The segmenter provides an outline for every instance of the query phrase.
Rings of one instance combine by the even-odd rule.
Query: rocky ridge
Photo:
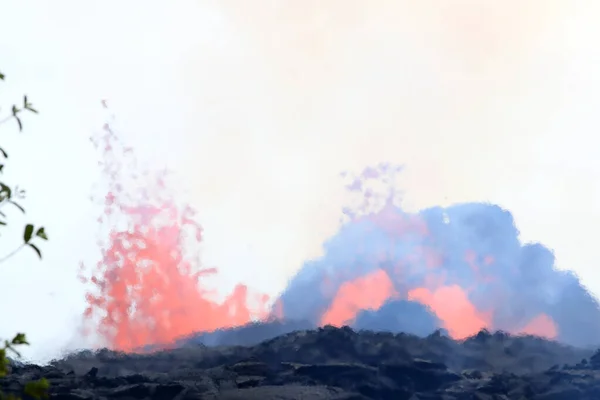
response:
[[[357,400],[361,399],[428,400],[474,399],[479,400],[571,400],[600,398],[600,352],[574,348],[532,336],[512,336],[501,332],[491,333],[484,331],[463,341],[455,341],[437,332],[423,339],[412,335],[364,331],[357,332],[348,327],[328,327],[286,333],[251,346],[209,346],[191,341],[181,347],[144,354],[125,354],[104,349],[97,352],[82,351],[42,366],[14,363],[8,376],[0,380],[0,386],[5,392],[20,393],[26,381],[43,377],[51,382],[50,398],[57,400],[190,400],[211,399],[240,400],[265,399],[316,399]]]

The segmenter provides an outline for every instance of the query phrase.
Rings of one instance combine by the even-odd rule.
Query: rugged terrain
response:
[[[480,399],[555,400],[600,399],[600,354],[590,350],[577,349],[532,336],[511,336],[501,332],[491,333],[484,331],[464,341],[455,341],[437,332],[425,338],[404,334],[364,331],[356,332],[349,328],[326,327],[317,329],[288,332],[250,346],[207,346],[199,340],[190,340],[177,348],[145,354],[124,354],[107,350],[78,352],[44,366],[13,363],[10,375],[0,381],[3,391],[18,393],[27,379],[46,377],[51,383],[50,399],[66,400],[111,399],[133,400],[144,399],[168,400],[225,399],[231,400],[272,399],[336,399],[340,400],[379,399],[409,400],[442,399]],[[244,328],[235,334],[244,336]],[[256,326],[247,330],[256,333]]]

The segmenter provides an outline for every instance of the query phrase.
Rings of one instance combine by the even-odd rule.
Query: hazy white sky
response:
[[[98,175],[88,136],[104,122],[99,100],[108,99],[120,122],[119,129],[149,161],[168,164],[177,171],[177,183],[199,210],[206,232],[205,261],[222,269],[222,278],[214,283],[226,291],[239,279],[273,295],[282,289],[287,278],[308,258],[318,255],[321,242],[335,231],[342,201],[338,173],[381,161],[405,164],[406,205],[411,209],[468,201],[491,201],[512,210],[525,241],[540,241],[555,250],[561,268],[574,269],[594,292],[600,295],[600,276],[596,268],[595,234],[600,222],[598,187],[600,160],[596,155],[600,97],[600,52],[595,39],[599,37],[600,3],[592,0],[379,0],[295,0],[276,2],[259,0],[81,1],[4,0],[0,14],[0,69],[9,79],[0,92],[1,105],[19,100],[25,91],[42,114],[25,119],[25,134],[16,135],[3,126],[3,143],[12,153],[7,176],[29,189],[28,218],[46,225],[52,240],[44,245],[45,259],[39,263],[27,252],[0,266],[0,338],[24,329],[35,343],[27,354],[41,360],[74,343],[74,330],[83,307],[83,288],[75,276],[79,260],[94,261],[95,211],[87,199]],[[24,319],[22,311],[36,313],[36,319]]]

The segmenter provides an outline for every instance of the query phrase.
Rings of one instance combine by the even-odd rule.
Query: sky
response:
[[[117,119],[116,129],[150,166],[172,168],[177,192],[198,210],[205,231],[204,262],[221,270],[213,285],[226,293],[239,280],[262,292],[278,294],[303,261],[319,256],[322,242],[336,231],[344,198],[339,173],[382,161],[403,164],[404,206],[410,210],[469,201],[489,201],[511,210],[524,241],[538,241],[554,250],[559,267],[575,271],[591,291],[600,296],[600,274],[596,269],[595,231],[600,224],[599,159],[595,156],[600,102],[600,50],[594,40],[599,34],[600,3],[590,0],[456,0],[440,1],[294,0],[284,1],[203,0],[141,1],[3,0],[0,16],[0,70],[8,77],[0,92],[0,104],[7,105],[27,94],[41,114],[24,118],[25,130],[21,135],[11,125],[3,125],[3,144],[12,156],[4,178],[27,188],[27,217],[11,214],[15,224],[3,236],[5,253],[19,242],[21,222],[33,221],[47,227],[51,241],[43,244],[44,259],[39,263],[33,253],[23,252],[0,265],[0,338],[25,330],[34,344],[24,354],[36,360],[47,359],[70,347],[86,345],[76,333],[84,303],[84,288],[77,278],[79,262],[93,263],[99,255],[95,244],[97,209],[88,199],[99,176],[97,157],[88,139],[107,119],[99,101],[106,99]]]

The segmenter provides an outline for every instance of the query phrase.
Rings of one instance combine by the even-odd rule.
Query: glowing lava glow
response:
[[[532,320],[522,329],[520,331],[526,334],[533,335],[542,336],[554,338],[558,335],[557,328],[553,320],[548,316],[544,314],[540,314]]]
[[[443,321],[444,327],[452,337],[462,339],[472,335],[474,333],[491,325],[489,316],[485,315],[477,310],[470,302],[467,295],[461,287],[454,285],[451,286],[441,287],[432,292],[425,288],[417,288],[409,291],[408,296],[409,300],[417,301],[430,307],[439,319]]]
[[[317,325],[353,325],[365,311],[387,310],[381,317],[384,325],[396,303],[417,305],[402,312],[422,312],[431,317],[454,338],[463,339],[483,329],[532,334],[552,338],[584,341],[580,334],[583,329],[568,330],[577,321],[560,306],[562,300],[579,304],[588,316],[597,311],[597,303],[590,301],[574,276],[555,270],[552,253],[540,245],[521,245],[510,213],[490,204],[463,204],[444,209],[437,207],[412,214],[400,210],[393,177],[401,169],[384,164],[366,169],[346,187],[361,199],[360,205],[345,210],[339,232],[324,244],[324,256],[303,266],[270,310],[266,306],[269,299],[263,295],[250,296],[246,287],[240,284],[223,302],[214,301],[214,292],[204,289],[203,278],[218,271],[200,268],[199,245],[203,237],[192,208],[179,205],[169,197],[164,175],[139,172],[131,150],[122,146],[107,125],[100,138],[94,141],[103,154],[103,172],[108,184],[103,197],[104,215],[98,221],[107,231],[106,240],[98,242],[103,255],[100,261],[87,275],[86,282],[91,283],[87,297],[88,307],[85,316],[109,347],[126,351],[137,350],[151,344],[167,346],[192,333],[242,325],[254,320],[270,318],[305,319]],[[384,182],[384,193],[378,193],[370,184]],[[417,319],[404,315],[409,324]],[[595,325],[589,331],[598,332]]]
[[[351,323],[355,318],[358,312],[365,309],[372,309],[377,310],[388,300],[395,297],[395,293],[394,286],[389,277],[383,270],[378,270],[363,277],[343,283],[335,297],[330,307],[324,314],[321,319],[321,325],[328,325],[340,326]]]

